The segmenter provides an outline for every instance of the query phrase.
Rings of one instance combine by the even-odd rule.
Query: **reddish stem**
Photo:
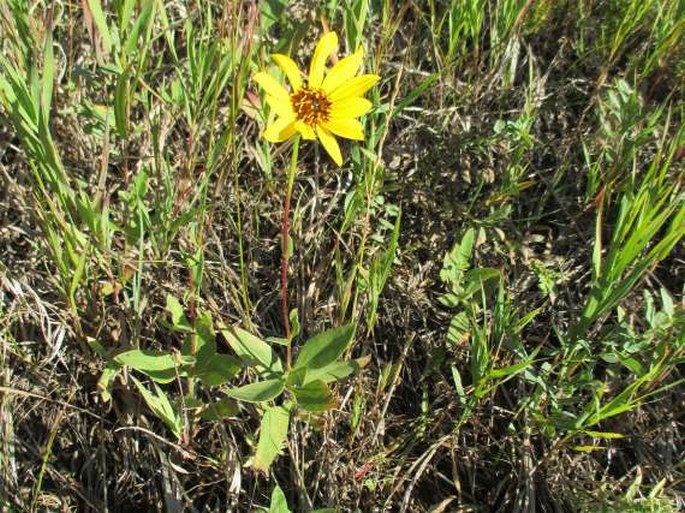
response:
[[[288,243],[289,217],[291,194],[290,188],[287,188],[284,203],[284,213],[282,231],[282,244],[281,267],[281,301],[283,322],[285,333],[285,337],[289,342],[291,330],[289,320],[287,301],[287,278],[288,256]]]

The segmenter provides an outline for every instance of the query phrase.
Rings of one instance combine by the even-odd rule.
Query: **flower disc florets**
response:
[[[312,89],[305,85],[300,89],[290,95],[292,106],[297,118],[301,120],[308,125],[314,127],[318,124],[327,122],[330,118],[331,102],[326,95],[321,89]]]

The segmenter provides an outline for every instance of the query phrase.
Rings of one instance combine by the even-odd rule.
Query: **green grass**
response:
[[[0,505],[11,511],[221,511],[337,511],[677,511],[683,502],[682,362],[685,355],[685,185],[683,109],[685,7],[677,0],[528,1],[510,0],[259,2],[92,0],[70,3],[7,0],[0,5],[0,371]],[[287,53],[304,67],[324,30],[338,32],[342,56],[364,46],[364,69],[383,78],[367,96],[375,106],[363,119],[366,140],[343,143],[343,168],[336,168],[318,142],[270,144],[260,137],[270,113],[252,75],[271,66],[270,53]],[[295,170],[287,238],[289,333],[284,324],[281,293],[281,231],[289,171]]]

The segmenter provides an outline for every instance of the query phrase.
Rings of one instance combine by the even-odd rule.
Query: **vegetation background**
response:
[[[685,347],[684,158],[685,4],[678,0],[333,0],[323,1],[0,0],[0,508],[4,511],[307,511],[324,508],[340,511],[678,511],[685,506],[683,363]],[[227,330],[237,325],[282,354],[279,235],[289,145],[271,145],[259,137],[268,113],[250,76],[271,66],[270,53],[287,53],[304,66],[325,29],[339,32],[342,56],[364,45],[366,70],[383,78],[370,95],[376,107],[365,117],[366,142],[344,146],[345,164],[338,170],[316,143],[302,142],[293,198],[289,300],[300,328],[296,344],[332,327],[357,326],[343,359],[358,364],[355,373],[333,383],[325,412],[300,409],[287,420],[281,454],[265,472],[253,460],[271,401],[235,401],[235,388],[255,382],[256,373],[235,357]],[[213,343],[210,361],[227,363],[200,374],[180,353],[196,335]],[[172,363],[155,370],[121,356],[132,349]]]

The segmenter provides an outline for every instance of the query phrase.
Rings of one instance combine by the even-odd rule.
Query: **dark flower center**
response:
[[[309,88],[305,86],[290,95],[292,106],[297,118],[312,127],[329,119],[330,114],[331,102],[322,90]]]

